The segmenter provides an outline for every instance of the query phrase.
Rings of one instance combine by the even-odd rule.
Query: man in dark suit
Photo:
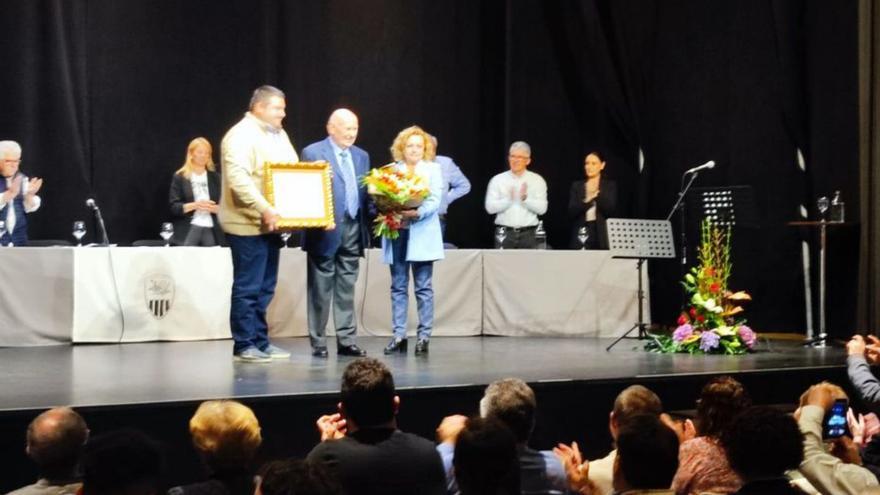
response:
[[[327,357],[325,330],[332,300],[338,355],[363,356],[367,353],[356,344],[356,321],[354,311],[354,289],[358,273],[359,260],[369,243],[366,219],[366,190],[360,181],[370,168],[369,154],[354,145],[358,132],[358,118],[352,111],[342,108],[332,112],[327,124],[328,138],[305,147],[302,153],[303,161],[328,161],[332,168],[332,189],[334,208],[335,230],[307,229],[304,233],[303,246],[308,255],[307,286],[309,335],[314,357]]]

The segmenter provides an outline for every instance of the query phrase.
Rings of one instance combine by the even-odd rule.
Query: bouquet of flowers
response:
[[[699,265],[693,268],[686,274],[682,283],[690,299],[677,321],[678,326],[671,335],[651,335],[652,339],[646,346],[647,350],[666,353],[673,352],[696,354],[710,353],[715,354],[743,354],[753,349],[757,341],[756,333],[747,326],[741,315],[744,310],[739,304],[752,299],[745,291],[734,292],[728,291],[728,279],[731,272],[730,251],[731,227],[714,226],[707,218],[701,226],[701,242],[698,253]]]
[[[377,237],[384,237],[392,240],[398,238],[403,219],[400,210],[416,208],[428,197],[430,192],[428,184],[422,177],[394,164],[390,164],[382,167],[373,169],[364,177],[363,181],[379,212],[374,222],[373,234]]]

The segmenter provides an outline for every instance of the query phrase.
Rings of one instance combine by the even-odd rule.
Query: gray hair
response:
[[[528,143],[524,141],[517,141],[512,143],[509,149],[511,153],[516,150],[522,151],[531,157],[531,149]]]
[[[516,378],[508,378],[495,381],[488,385],[479,404],[481,418],[495,417],[511,429],[519,442],[526,442],[531,434],[534,427],[537,404],[534,392],[524,381]]]
[[[4,140],[0,142],[0,157],[4,157],[9,154],[21,155],[22,149],[20,145],[16,141],[10,140]]]
[[[262,85],[254,91],[249,104],[249,109],[252,110],[257,104],[267,102],[272,97],[278,97],[282,99],[286,98],[284,93],[279,89],[270,85]]]

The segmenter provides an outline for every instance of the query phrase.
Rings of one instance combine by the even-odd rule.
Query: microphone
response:
[[[87,207],[93,210],[95,215],[97,224],[101,231],[102,239],[101,245],[109,246],[109,241],[106,228],[100,209],[94,199],[88,198],[85,203]]]
[[[711,160],[699,166],[691,168],[685,171],[684,174],[685,175],[696,173],[701,171],[711,169],[715,167],[715,163],[714,160]]]

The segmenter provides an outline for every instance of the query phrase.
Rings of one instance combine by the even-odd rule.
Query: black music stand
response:
[[[633,326],[606,348],[606,352],[611,350],[618,342],[625,338],[634,338],[628,336],[633,330],[638,329],[638,339],[648,339],[647,324],[644,320],[644,305],[645,293],[643,287],[643,264],[648,259],[654,259],[675,258],[675,249],[671,221],[665,220],[608,218],[606,223],[611,254],[613,258],[630,259],[637,259],[638,285],[638,321]]]

